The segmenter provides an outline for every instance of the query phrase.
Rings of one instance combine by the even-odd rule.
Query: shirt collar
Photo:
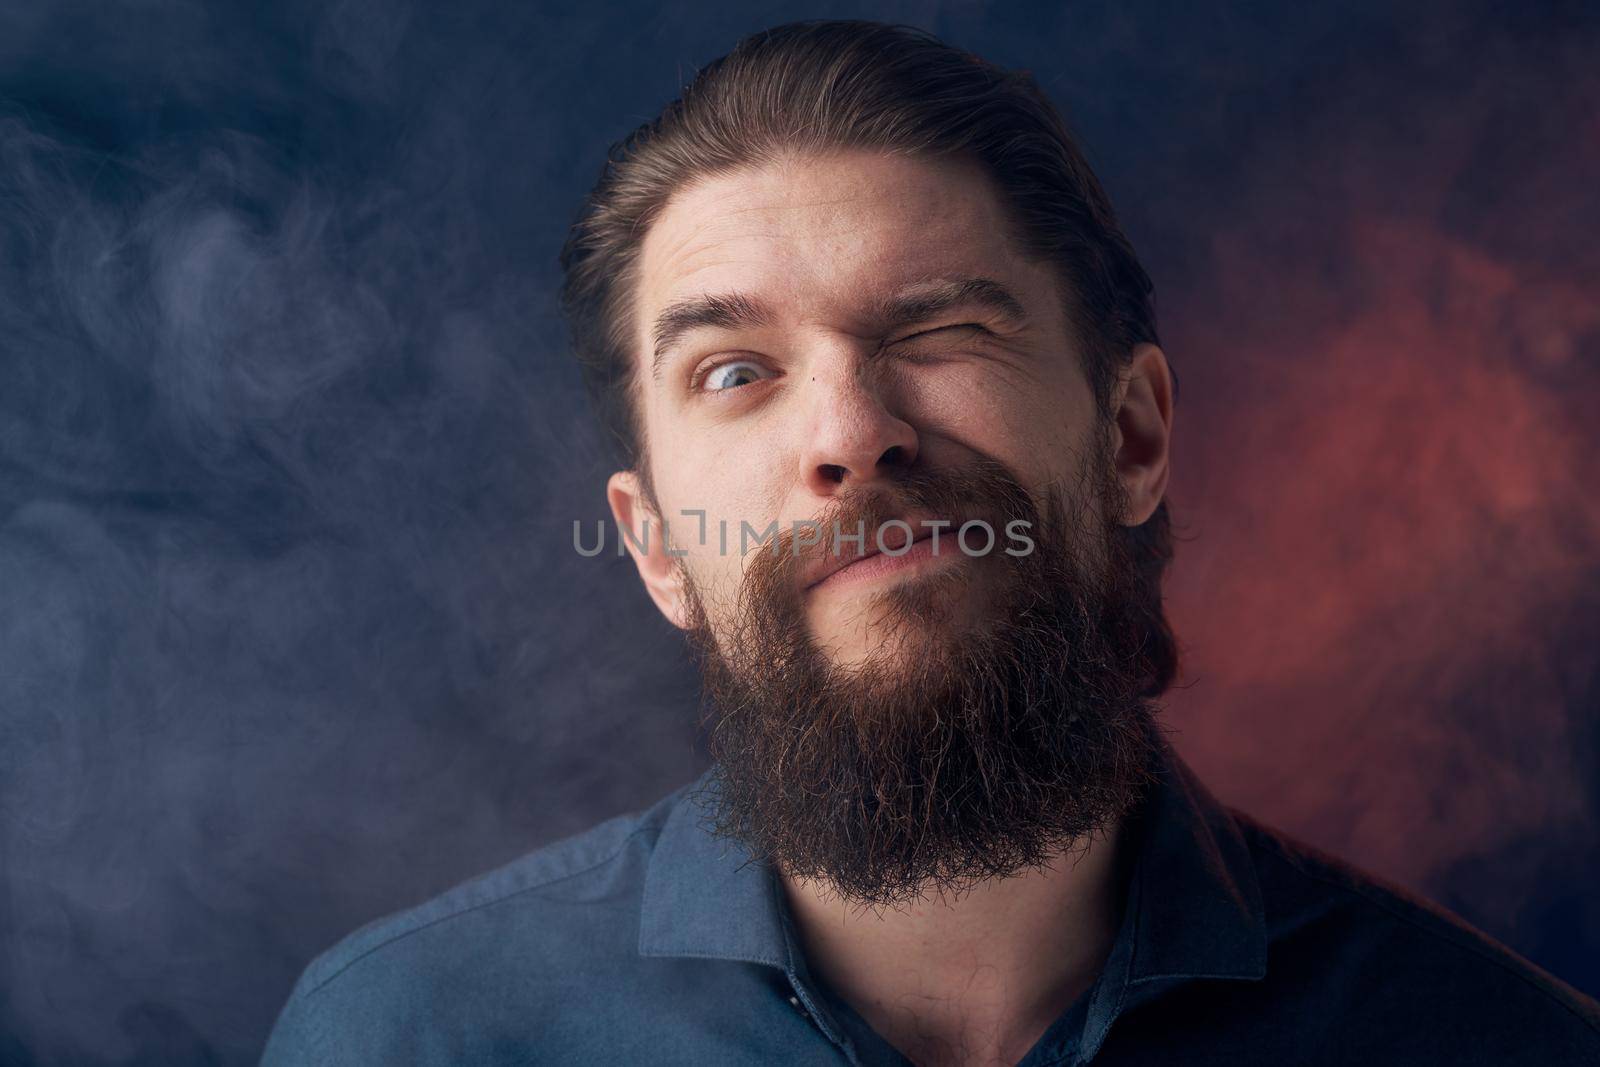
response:
[[[788,971],[792,969],[778,904],[779,881],[768,865],[754,858],[742,843],[710,833],[718,787],[715,764],[685,788],[662,827],[646,871],[641,908],[639,953],[646,956],[714,958],[763,964]]]
[[[1266,973],[1267,939],[1261,896],[1253,863],[1237,823],[1163,737],[1159,737],[1155,780],[1132,821],[1138,842],[1122,925],[1108,964],[1118,986],[1172,979],[1259,979]],[[645,956],[717,958],[762,964],[793,973],[796,967],[784,930],[778,881],[769,866],[754,859],[741,843],[713,836],[708,828],[716,791],[715,766],[687,788],[663,825],[648,866],[643,890],[639,952]]]
[[[1210,792],[1165,739],[1158,738],[1157,781],[1149,793],[1136,824],[1138,859],[1129,891],[1122,937],[1132,941],[1127,981],[1137,983],[1168,979],[1259,979],[1265,976],[1268,940],[1261,893],[1249,848],[1233,815]]]

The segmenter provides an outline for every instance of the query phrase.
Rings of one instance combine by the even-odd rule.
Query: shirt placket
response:
[[[792,1008],[805,1020],[828,1040],[851,1067],[861,1067],[854,1044],[828,1015],[818,1007],[816,995],[808,989],[802,977],[792,969],[786,971],[792,993],[787,999]]]

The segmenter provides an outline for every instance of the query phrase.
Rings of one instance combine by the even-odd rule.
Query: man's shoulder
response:
[[[374,955],[431,947],[433,939],[456,946],[473,934],[503,927],[505,914],[513,912],[529,936],[562,932],[526,925],[525,920],[547,918],[556,912],[569,921],[584,904],[593,902],[597,885],[613,899],[643,878],[643,864],[647,862],[656,835],[682,791],[681,787],[650,807],[609,818],[588,829],[544,845],[500,867],[467,880],[418,905],[378,919],[353,932],[317,957],[306,969],[302,983],[311,990],[327,984]]]
[[[655,838],[692,783],[677,788],[647,808],[620,815],[536,849],[507,864],[459,884],[418,905],[375,920],[345,936],[306,966],[290,995],[269,1042],[265,1063],[308,1063],[312,1048],[328,1062],[342,1062],[337,1049],[356,1039],[403,1038],[407,1019],[415,1020],[419,1036],[423,1020],[445,1017],[464,1023],[474,1010],[489,1010],[508,990],[519,990],[522,1005],[571,994],[575,987],[616,981],[637,950],[638,905]],[[412,1048],[406,1054],[423,1063],[422,1050]]]
[[[1600,1004],[1539,967],[1446,908],[1233,808],[1228,808],[1250,848],[1261,888],[1269,941],[1269,975],[1320,987],[1316,995],[1336,1001],[1325,1005],[1382,1018],[1386,1013],[1414,1028],[1447,1027],[1463,1040],[1548,1043],[1551,1049],[1600,1058]]]

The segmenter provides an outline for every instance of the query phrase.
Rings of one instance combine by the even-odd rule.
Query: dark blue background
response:
[[[1358,177],[1338,187],[1372,211],[1425,215],[1430,224],[1591,293],[1599,274],[1591,165],[1600,139],[1594,81],[1577,57],[1600,55],[1593,8],[1416,5],[840,4],[175,3],[5,3],[0,15],[0,1063],[252,1063],[294,977],[311,956],[354,927],[604,817],[648,803],[704,766],[691,670],[623,559],[583,560],[571,551],[571,521],[602,518],[605,463],[555,309],[558,246],[610,143],[656,112],[694,70],[753,29],[798,17],[851,15],[917,23],[1005,65],[1030,68],[1069,114],[1157,282],[1168,346],[1200,413],[1184,433],[1260,414],[1230,408],[1227,362],[1206,363],[1231,325],[1271,317],[1271,284],[1222,303],[1186,296],[1212,281],[1211,243],[1249,202],[1278,197],[1281,246],[1344,277],[1338,205],[1284,191],[1293,169],[1246,166],[1266,154]],[[1576,985],[1600,993],[1600,918],[1591,899],[1600,855],[1593,818],[1465,857],[1413,881]],[[1539,751],[1579,762],[1591,815],[1600,804],[1596,756],[1596,551],[1587,541],[1587,564],[1546,650],[1579,670],[1560,714],[1578,725]],[[1430,161],[1408,156],[1393,118],[1414,115],[1466,147],[1445,189],[1418,186]],[[1330,786],[1328,819],[1295,816],[1294,828],[1361,861],[1355,808]],[[1584,333],[1553,388],[1592,397],[1595,332]],[[1358,166],[1317,155],[1329,124],[1375,155]],[[1504,93],[1457,95],[1481,64],[1506,80]],[[1541,871],[1508,903],[1499,868]],[[1228,478],[1227,461],[1195,447],[1213,478]],[[1347,285],[1330,317],[1367,299]],[[1314,777],[1315,753],[1285,756]]]

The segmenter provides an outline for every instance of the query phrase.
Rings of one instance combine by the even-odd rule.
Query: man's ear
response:
[[[1127,491],[1128,512],[1121,518],[1124,525],[1139,526],[1153,514],[1163,498],[1168,483],[1170,439],[1173,420],[1173,392],[1170,371],[1161,348],[1143,342],[1134,348],[1130,362],[1121,370],[1114,405],[1113,445],[1117,475]]]
[[[681,629],[688,628],[688,619],[681,579],[665,538],[666,530],[657,511],[646,499],[639,477],[635,471],[617,471],[608,479],[607,496],[615,521],[649,595],[669,622]]]

